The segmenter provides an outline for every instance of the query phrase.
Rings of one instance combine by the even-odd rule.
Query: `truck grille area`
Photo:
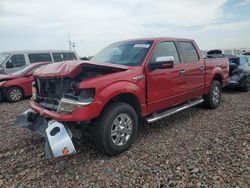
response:
[[[77,97],[77,94],[78,82],[77,82],[70,78],[49,78],[51,79],[43,78],[36,78],[34,87],[35,87],[37,91],[37,95],[35,101],[36,102],[42,107],[49,110],[56,111],[60,100],[63,97],[67,96],[68,98],[72,98]]]

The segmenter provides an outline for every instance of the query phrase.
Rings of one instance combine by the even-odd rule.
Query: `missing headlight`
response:
[[[79,99],[81,100],[81,99],[85,100],[83,99],[90,99],[94,98],[95,94],[95,89],[94,88],[90,88],[88,89],[82,89],[79,95]]]
[[[93,89],[82,89],[80,93],[77,98],[69,95],[65,95],[65,97],[61,98],[61,99],[58,106],[57,111],[60,114],[68,114],[72,113],[75,109],[75,108],[80,107],[87,106],[91,104],[93,99],[95,95],[95,90]]]

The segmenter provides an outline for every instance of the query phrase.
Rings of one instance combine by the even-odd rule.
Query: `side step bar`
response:
[[[196,100],[190,101],[180,106],[172,108],[163,112],[159,113],[155,113],[150,117],[146,118],[146,120],[148,123],[152,123],[161,119],[169,116],[182,111],[188,108],[192,107],[201,103],[205,100],[203,99],[200,99]]]

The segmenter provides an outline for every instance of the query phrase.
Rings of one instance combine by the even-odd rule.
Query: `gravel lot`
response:
[[[250,187],[250,93],[243,93],[235,91],[225,91],[222,100],[221,106],[215,110],[208,110],[201,107],[196,107],[163,120],[157,123],[151,125],[145,124],[141,126],[137,140],[130,150],[116,157],[111,158],[98,153],[92,145],[85,141],[81,145],[77,155],[50,160],[45,160],[43,153],[43,140],[27,130],[23,129],[18,129],[14,127],[15,117],[28,108],[28,100],[14,104],[0,103],[0,187],[60,187],[134,187],[246,187]]]

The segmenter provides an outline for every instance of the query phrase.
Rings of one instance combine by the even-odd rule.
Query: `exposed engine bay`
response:
[[[84,91],[79,89],[79,84],[84,80],[113,73],[122,71],[121,69],[110,67],[105,67],[88,64],[82,64],[79,68],[83,69],[73,78],[67,77],[48,77],[50,78],[44,77],[36,77],[34,82],[33,87],[36,92],[35,97],[33,94],[34,101],[38,103],[41,106],[47,109],[54,111],[58,110],[58,105],[62,97],[69,99],[78,100],[85,99],[92,96],[94,91],[88,90],[84,90]]]

